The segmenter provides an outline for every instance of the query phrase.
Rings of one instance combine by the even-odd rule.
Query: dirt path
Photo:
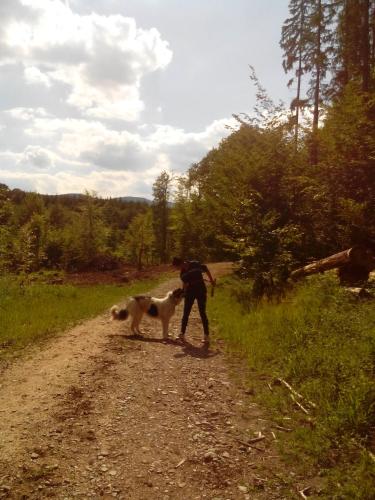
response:
[[[282,492],[286,482],[273,474],[274,466],[278,460],[269,429],[270,424],[245,389],[231,379],[225,358],[217,343],[208,350],[200,347],[201,326],[195,305],[188,329],[188,346],[182,346],[177,343],[161,343],[161,326],[146,319],[143,324],[144,339],[129,338],[129,323],[110,322],[108,315],[99,316],[78,326],[14,363],[2,376],[0,387],[0,498],[31,499],[55,498],[64,499],[78,498],[165,499],[279,499],[289,497]],[[151,291],[159,297],[177,285],[179,280],[171,280]],[[171,333],[178,334],[181,315],[180,305],[171,325]],[[261,431],[267,438],[249,446],[244,441]],[[217,264],[212,271],[217,275],[224,273],[226,269]]]

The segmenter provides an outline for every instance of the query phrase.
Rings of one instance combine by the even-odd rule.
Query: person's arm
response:
[[[206,265],[205,265],[203,266],[202,266],[204,271],[207,275],[212,286],[213,285],[214,285],[216,281],[212,276],[210,271]]]
[[[209,270],[207,270],[207,274],[209,278],[211,284],[214,285],[216,280],[213,278]]]
[[[207,275],[209,279],[211,286],[211,297],[215,296],[214,295],[214,292],[216,284],[216,278],[215,280],[211,274],[211,273],[207,267],[208,266],[204,266],[204,271]]]

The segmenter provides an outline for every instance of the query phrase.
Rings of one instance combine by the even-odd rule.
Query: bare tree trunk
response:
[[[313,126],[313,131],[314,133],[318,130],[319,114],[320,92],[321,65],[322,64],[321,57],[321,36],[322,14],[322,7],[321,0],[319,0],[318,7],[318,16],[317,41],[317,45],[315,62],[316,72],[316,78],[314,94],[314,103]]]
[[[297,76],[298,77],[297,82],[297,94],[296,98],[297,100],[296,113],[295,136],[295,150],[297,151],[298,147],[299,125],[300,98],[301,92],[302,67],[302,42],[304,23],[304,1],[302,0],[301,3],[301,20],[300,24],[299,45],[299,56]]]
[[[370,0],[362,0],[362,45],[361,49],[362,55],[362,89],[365,93],[369,91],[370,77],[370,50],[369,27],[369,18],[370,4]]]
[[[322,54],[321,53],[322,19],[322,2],[323,1],[319,0],[318,5],[318,14],[317,39],[315,61],[315,67],[316,73],[314,95],[314,104],[313,119],[312,130],[311,153],[311,161],[312,165],[316,165],[318,161],[318,150],[317,135],[319,123],[319,114],[320,94],[321,66],[322,62],[321,58]]]
[[[370,69],[374,69],[375,63],[375,6],[373,2],[372,8],[371,29],[371,42],[370,61]]]
[[[346,0],[344,10],[344,27],[343,32],[344,30],[343,37],[343,69],[342,86],[345,87],[349,80],[349,42],[348,38],[349,28],[349,22],[348,3]]]

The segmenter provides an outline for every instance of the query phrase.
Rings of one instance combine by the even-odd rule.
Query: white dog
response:
[[[168,336],[169,322],[175,311],[175,308],[181,301],[185,292],[180,288],[173,291],[169,291],[165,297],[160,299],[149,296],[138,295],[130,298],[126,307],[121,309],[119,306],[115,305],[111,308],[111,315],[113,320],[126,320],[130,314],[132,319],[130,327],[132,334],[141,335],[139,328],[140,323],[144,314],[146,313],[151,317],[161,320],[163,331],[163,338],[167,340]]]

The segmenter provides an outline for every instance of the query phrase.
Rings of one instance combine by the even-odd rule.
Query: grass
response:
[[[374,499],[375,483],[375,464],[372,458],[375,444],[375,312],[374,301],[359,301],[350,297],[346,291],[338,287],[333,276],[311,278],[300,285],[280,303],[251,304],[248,293],[249,286],[232,277],[217,289],[216,299],[209,304],[209,313],[216,323],[219,336],[225,340],[229,350],[241,354],[254,374],[268,375],[268,381],[278,377],[285,379],[307,399],[315,402],[317,407],[308,418],[291,402],[288,392],[281,387],[275,387],[272,394],[264,380],[258,382],[257,392],[262,402],[270,408],[275,420],[287,415],[292,417],[295,430],[283,445],[284,458],[300,464],[307,470],[312,467],[315,474],[325,477],[326,488],[320,497],[335,499]]]
[[[64,330],[78,322],[97,315],[105,311],[112,305],[130,295],[140,293],[155,286],[162,278],[136,282],[122,286],[108,285],[83,286],[61,285],[53,285],[37,282],[24,285],[21,280],[14,277],[2,277],[0,283],[0,356],[8,355],[28,345]]]

